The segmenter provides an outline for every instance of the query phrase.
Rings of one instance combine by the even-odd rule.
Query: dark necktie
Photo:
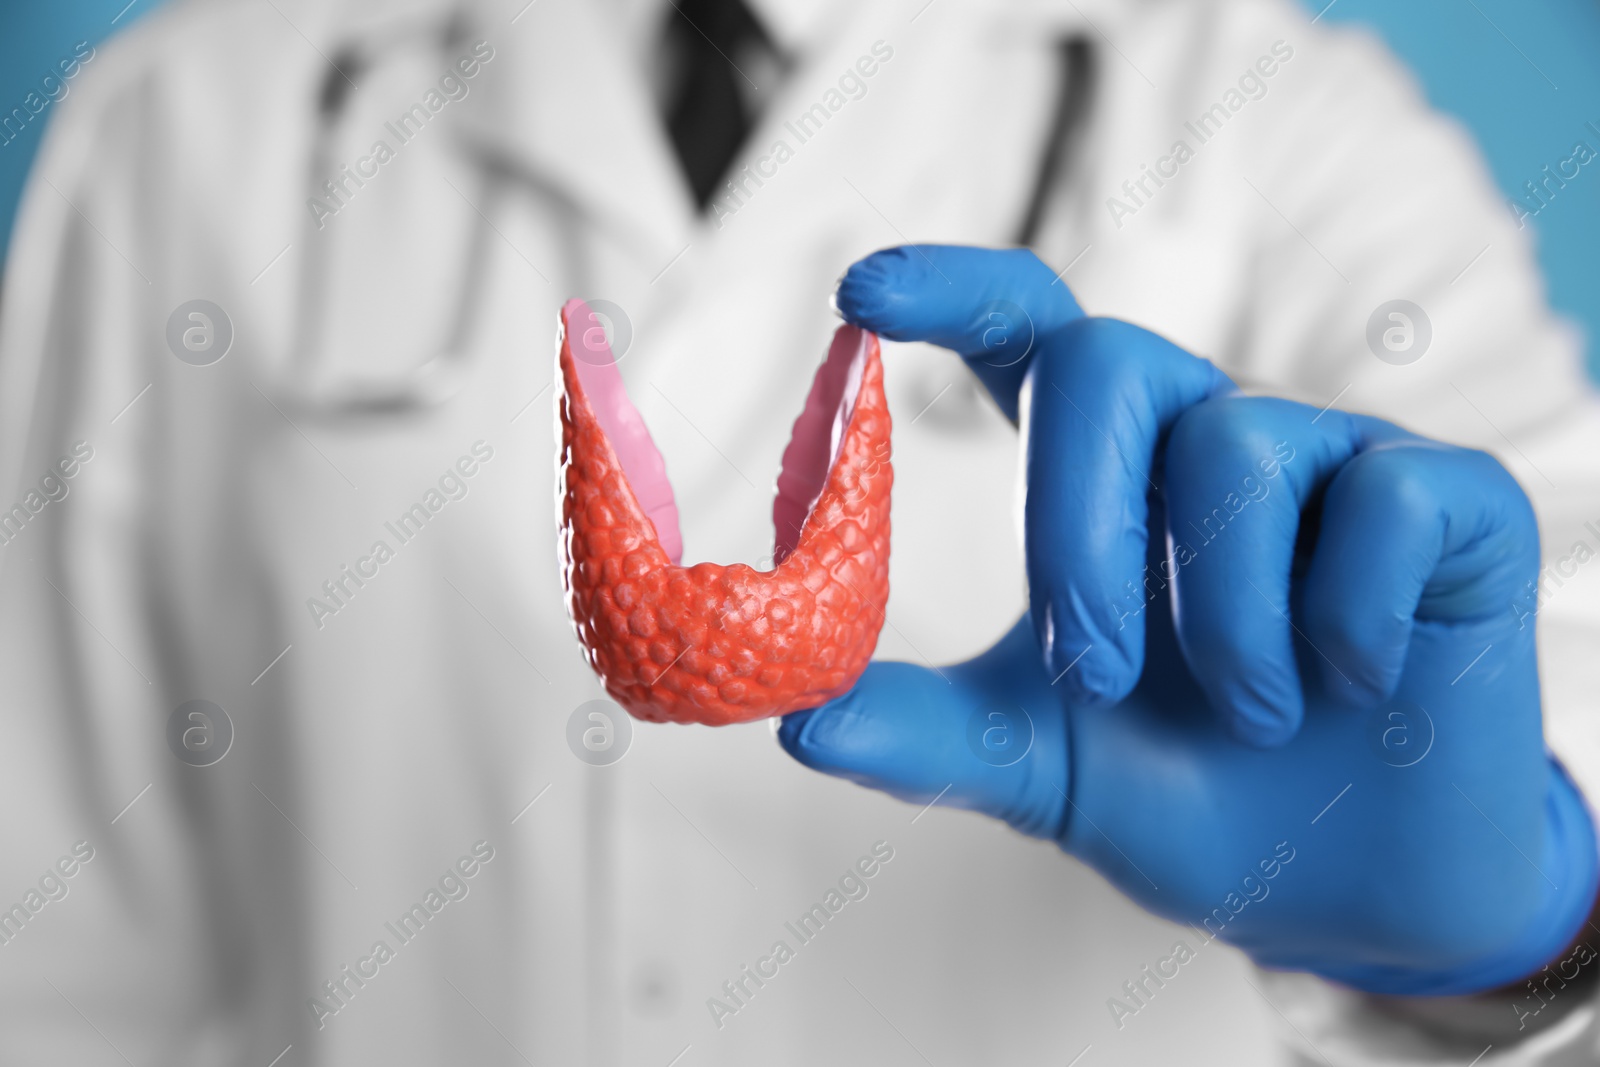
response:
[[[772,42],[742,0],[672,0],[673,11],[669,16],[663,38],[676,74],[665,95],[665,117],[670,136],[699,208],[704,211],[724,174],[753,126],[755,110],[746,103],[746,94],[752,87],[745,81],[751,54],[759,50],[773,51]]]

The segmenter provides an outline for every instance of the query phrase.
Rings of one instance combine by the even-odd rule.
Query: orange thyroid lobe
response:
[[[682,566],[678,513],[662,460],[639,414],[628,400],[604,338],[586,304],[571,300],[562,311],[557,373],[559,550],[567,608],[589,663],[615,701],[642,720],[726,725],[815,707],[848,691],[869,662],[886,614],[890,535],[890,419],[884,396],[878,338],[851,326],[841,326],[815,379],[783,459],[773,511],[777,532],[772,571],[758,571],[744,564]]]

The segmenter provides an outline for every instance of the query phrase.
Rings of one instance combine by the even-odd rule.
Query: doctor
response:
[[[598,691],[563,618],[555,561],[549,395],[554,310],[571,294],[610,301],[624,375],[672,466],[690,557],[758,563],[768,544],[766,484],[829,331],[833,279],[871,249],[915,241],[1034,247],[1088,310],[1149,328],[1257,390],[1390,419],[1423,436],[1492,450],[1534,500],[1546,555],[1537,600],[1544,731],[1583,794],[1595,795],[1592,629],[1600,615],[1592,515],[1600,432],[1571,336],[1547,312],[1527,249],[1458,132],[1427,113],[1388,59],[1366,42],[1313,28],[1287,3],[755,4],[751,20],[686,5],[692,36],[651,3],[276,2],[179,5],[103,48],[55,119],[21,209],[0,307],[0,476],[12,519],[0,551],[0,652],[10,711],[0,790],[9,821],[0,892],[22,905],[0,950],[5,1058],[179,1064],[513,1063],[976,1062],[1268,1060],[1268,1027],[1303,1057],[1395,1062],[1548,1062],[1594,1054],[1592,999],[1576,978],[1524,1005],[1364,997],[1305,974],[1255,972],[1187,926],[1155,925],[1085,869],[973,819],[839,788],[788,761],[764,728],[665,731],[606,721],[603,757],[583,742]],[[879,656],[939,666],[978,654],[1025,611],[1011,505],[1018,436],[949,354],[907,348],[888,355],[897,467],[893,596]],[[850,900],[805,941],[785,931],[847,877]],[[1152,996],[1126,992],[1182,941],[1194,959]],[[1263,915],[1321,858],[1275,854],[1280,867]],[[1412,333],[1385,344],[1398,299]]]

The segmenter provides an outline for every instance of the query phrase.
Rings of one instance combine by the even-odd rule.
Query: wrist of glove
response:
[[[1362,991],[1389,996],[1424,997],[1456,997],[1484,993],[1518,993],[1525,984],[1547,980],[1553,968],[1561,985],[1583,973],[1593,979],[1600,967],[1586,968],[1595,956],[1584,940],[1600,889],[1600,861],[1597,857],[1595,830],[1585,802],[1560,762],[1551,759],[1539,864],[1540,879],[1531,909],[1519,923],[1515,915],[1507,915],[1502,928],[1503,945],[1479,958],[1442,967],[1380,965],[1338,962],[1305,968],[1321,976]],[[1537,1011],[1543,1000],[1530,990],[1520,999],[1529,1002],[1519,1015]]]

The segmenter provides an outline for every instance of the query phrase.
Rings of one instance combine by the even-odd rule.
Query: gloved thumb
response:
[[[1066,802],[1066,739],[1062,712],[1050,701],[1044,710],[1025,708],[1008,694],[986,692],[981,679],[958,667],[936,672],[907,663],[874,662],[848,694],[821,707],[786,715],[777,734],[785,751],[810,768],[854,781],[918,805],[937,804],[972,809],[1002,820],[1025,834],[1054,839],[1061,830]]]

